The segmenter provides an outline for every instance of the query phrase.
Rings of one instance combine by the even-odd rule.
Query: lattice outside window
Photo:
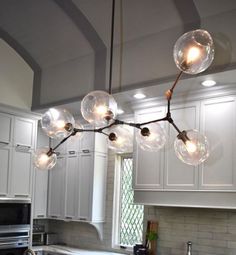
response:
[[[120,210],[119,217],[120,215],[119,226],[119,237],[121,246],[132,246],[136,243],[141,243],[143,234],[143,221],[144,209],[143,205],[137,205],[133,204],[134,193],[132,189],[132,172],[133,160],[130,156],[126,158],[122,158],[121,164],[120,183]]]

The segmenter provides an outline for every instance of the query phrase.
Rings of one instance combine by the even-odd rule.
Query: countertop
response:
[[[66,246],[58,245],[50,245],[46,246],[34,246],[33,245],[32,250],[37,251],[44,251],[48,252],[64,254],[71,255],[110,255],[124,255],[124,253],[119,253],[107,251],[95,250],[90,250],[75,248],[70,247]]]

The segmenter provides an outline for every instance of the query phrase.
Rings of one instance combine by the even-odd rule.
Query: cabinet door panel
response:
[[[67,161],[65,183],[65,218],[68,219],[74,219],[76,216],[76,207],[77,203],[76,202],[77,198],[78,180],[78,170],[79,172],[78,165],[78,157],[76,156],[68,156]]]
[[[49,175],[49,191],[48,212],[48,216],[52,218],[62,218],[62,212],[64,196],[64,190],[65,166],[66,168],[65,162],[65,158],[58,158],[57,163],[54,168],[50,170]]]
[[[92,163],[94,162],[93,155],[92,153],[84,153],[86,154],[81,154],[79,157],[79,165],[80,163],[79,170],[79,196],[78,215],[78,219],[83,220],[91,220],[91,210],[92,210],[91,206],[92,196],[92,192],[93,168],[94,164]]]
[[[95,135],[95,133],[91,132],[84,132],[82,138],[80,140],[80,152],[94,151]],[[90,125],[84,125],[84,129],[91,129],[94,128]]]
[[[47,215],[47,202],[48,182],[48,171],[44,171],[36,169],[35,170],[35,176],[34,195],[34,218],[45,218]]]
[[[17,146],[26,146],[32,148],[34,147],[34,131],[35,133],[34,127],[35,123],[33,120],[17,117],[15,118],[14,131],[14,145]]]
[[[169,123],[168,126],[168,140],[166,145],[165,166],[165,172],[164,176],[165,182],[165,189],[178,189],[182,190],[193,189],[198,189],[198,168],[188,165],[184,163],[178,159],[175,153],[174,146],[174,142],[178,133],[176,131]],[[173,120],[180,130],[199,129],[199,109],[200,107],[198,103],[194,103],[190,104],[175,106],[171,106],[171,112]]]
[[[164,153],[163,148],[157,152],[151,152],[142,150],[134,140],[134,172],[133,185],[134,189],[163,189],[163,183]],[[150,109],[149,111],[143,112],[136,114],[136,120],[141,122],[159,118],[164,117],[165,113],[164,108],[159,108],[157,109]],[[163,122],[159,124],[164,125]]]
[[[94,165],[96,166],[94,171],[93,190],[93,202],[92,219],[96,221],[100,221],[101,222],[105,220],[105,203],[106,191],[106,187],[107,167],[107,155],[105,154],[99,153],[95,153],[94,158]]]
[[[200,172],[200,189],[215,189],[219,190],[230,189],[236,189],[235,157],[236,159],[235,150],[235,143],[236,133],[235,116],[236,112],[235,109],[236,105],[235,102],[235,98],[229,97],[231,98],[225,98],[213,100],[207,100],[202,103],[202,111],[201,115],[202,119],[202,124],[201,128],[203,133],[207,136],[210,144],[210,155],[208,159],[201,165]]]
[[[9,115],[0,113],[0,124],[1,122],[0,129],[0,143],[6,144],[10,144],[11,140],[12,123],[12,117]]]
[[[8,192],[8,182],[10,167],[10,148],[8,148],[0,147],[0,196],[7,196]]]
[[[22,197],[22,198],[26,197],[30,197],[31,193],[31,189],[32,169],[32,153],[28,151],[19,151],[16,149],[13,154],[12,172],[11,175],[11,192],[14,197]]]

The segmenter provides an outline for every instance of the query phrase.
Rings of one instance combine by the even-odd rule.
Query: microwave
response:
[[[10,227],[8,226],[14,227],[12,226],[22,228],[28,227],[30,226],[31,204],[28,202],[19,201],[21,202],[10,201],[12,202],[0,202],[0,229]]]

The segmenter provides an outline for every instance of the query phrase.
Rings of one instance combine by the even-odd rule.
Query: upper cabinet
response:
[[[0,182],[0,196],[4,197],[15,198],[20,199],[31,198],[32,192],[33,169],[32,164],[32,152],[35,147],[36,131],[37,130],[36,126],[37,120],[32,118],[25,117],[23,113],[20,117],[18,114],[14,114],[0,113]]]
[[[0,124],[1,122],[0,129],[0,144],[10,145],[11,143],[12,134],[13,118],[11,115],[3,114],[5,113],[0,113]]]
[[[201,130],[207,137],[209,141],[210,145],[210,156],[206,162],[200,166],[200,189],[229,190],[236,190],[236,156],[235,152],[236,138],[236,106],[235,97],[229,97],[223,98],[202,101],[201,114]]]
[[[35,144],[35,121],[29,119],[18,117],[15,118],[14,131],[14,139],[13,137],[14,142],[14,146],[21,147],[34,148]]]
[[[178,133],[167,123],[166,130],[168,137],[166,145],[163,150],[155,153],[144,152],[136,146],[135,151],[134,179],[135,199],[136,203],[145,203],[166,206],[216,207],[221,208],[236,208],[236,204],[234,196],[236,191],[236,158],[235,154],[236,138],[236,96],[226,96],[185,103],[177,105],[171,104],[171,114],[177,126],[182,130],[196,129],[207,137],[210,147],[210,156],[205,162],[196,167],[185,164],[176,157],[174,149],[174,141]],[[146,110],[148,118],[153,112],[153,108]],[[159,118],[159,114],[155,114],[155,119]],[[164,163],[162,163],[162,153],[164,156]],[[159,107],[159,111],[162,112],[163,107]]]
[[[167,134],[168,132],[168,137],[165,150],[166,152],[165,156],[164,179],[164,185],[165,189],[181,189],[185,190],[192,189],[198,189],[198,167],[196,167],[185,164],[177,158],[174,148],[174,142],[176,138],[177,134],[176,130],[168,123]],[[199,119],[200,103],[190,103],[182,105],[175,105],[171,107],[171,111],[172,117],[178,127],[182,130],[186,130],[195,129],[199,130]]]
[[[164,150],[159,150],[158,152],[154,152],[146,151],[142,149],[137,145],[135,139],[134,144],[134,170],[135,168],[133,182],[134,189],[146,190],[159,189],[163,189],[163,181],[164,159]],[[165,110],[164,106],[159,108],[154,108],[143,111],[137,112],[135,116],[135,121],[140,122],[144,122],[146,121],[164,117],[165,115]],[[139,132],[137,129],[135,132]]]

